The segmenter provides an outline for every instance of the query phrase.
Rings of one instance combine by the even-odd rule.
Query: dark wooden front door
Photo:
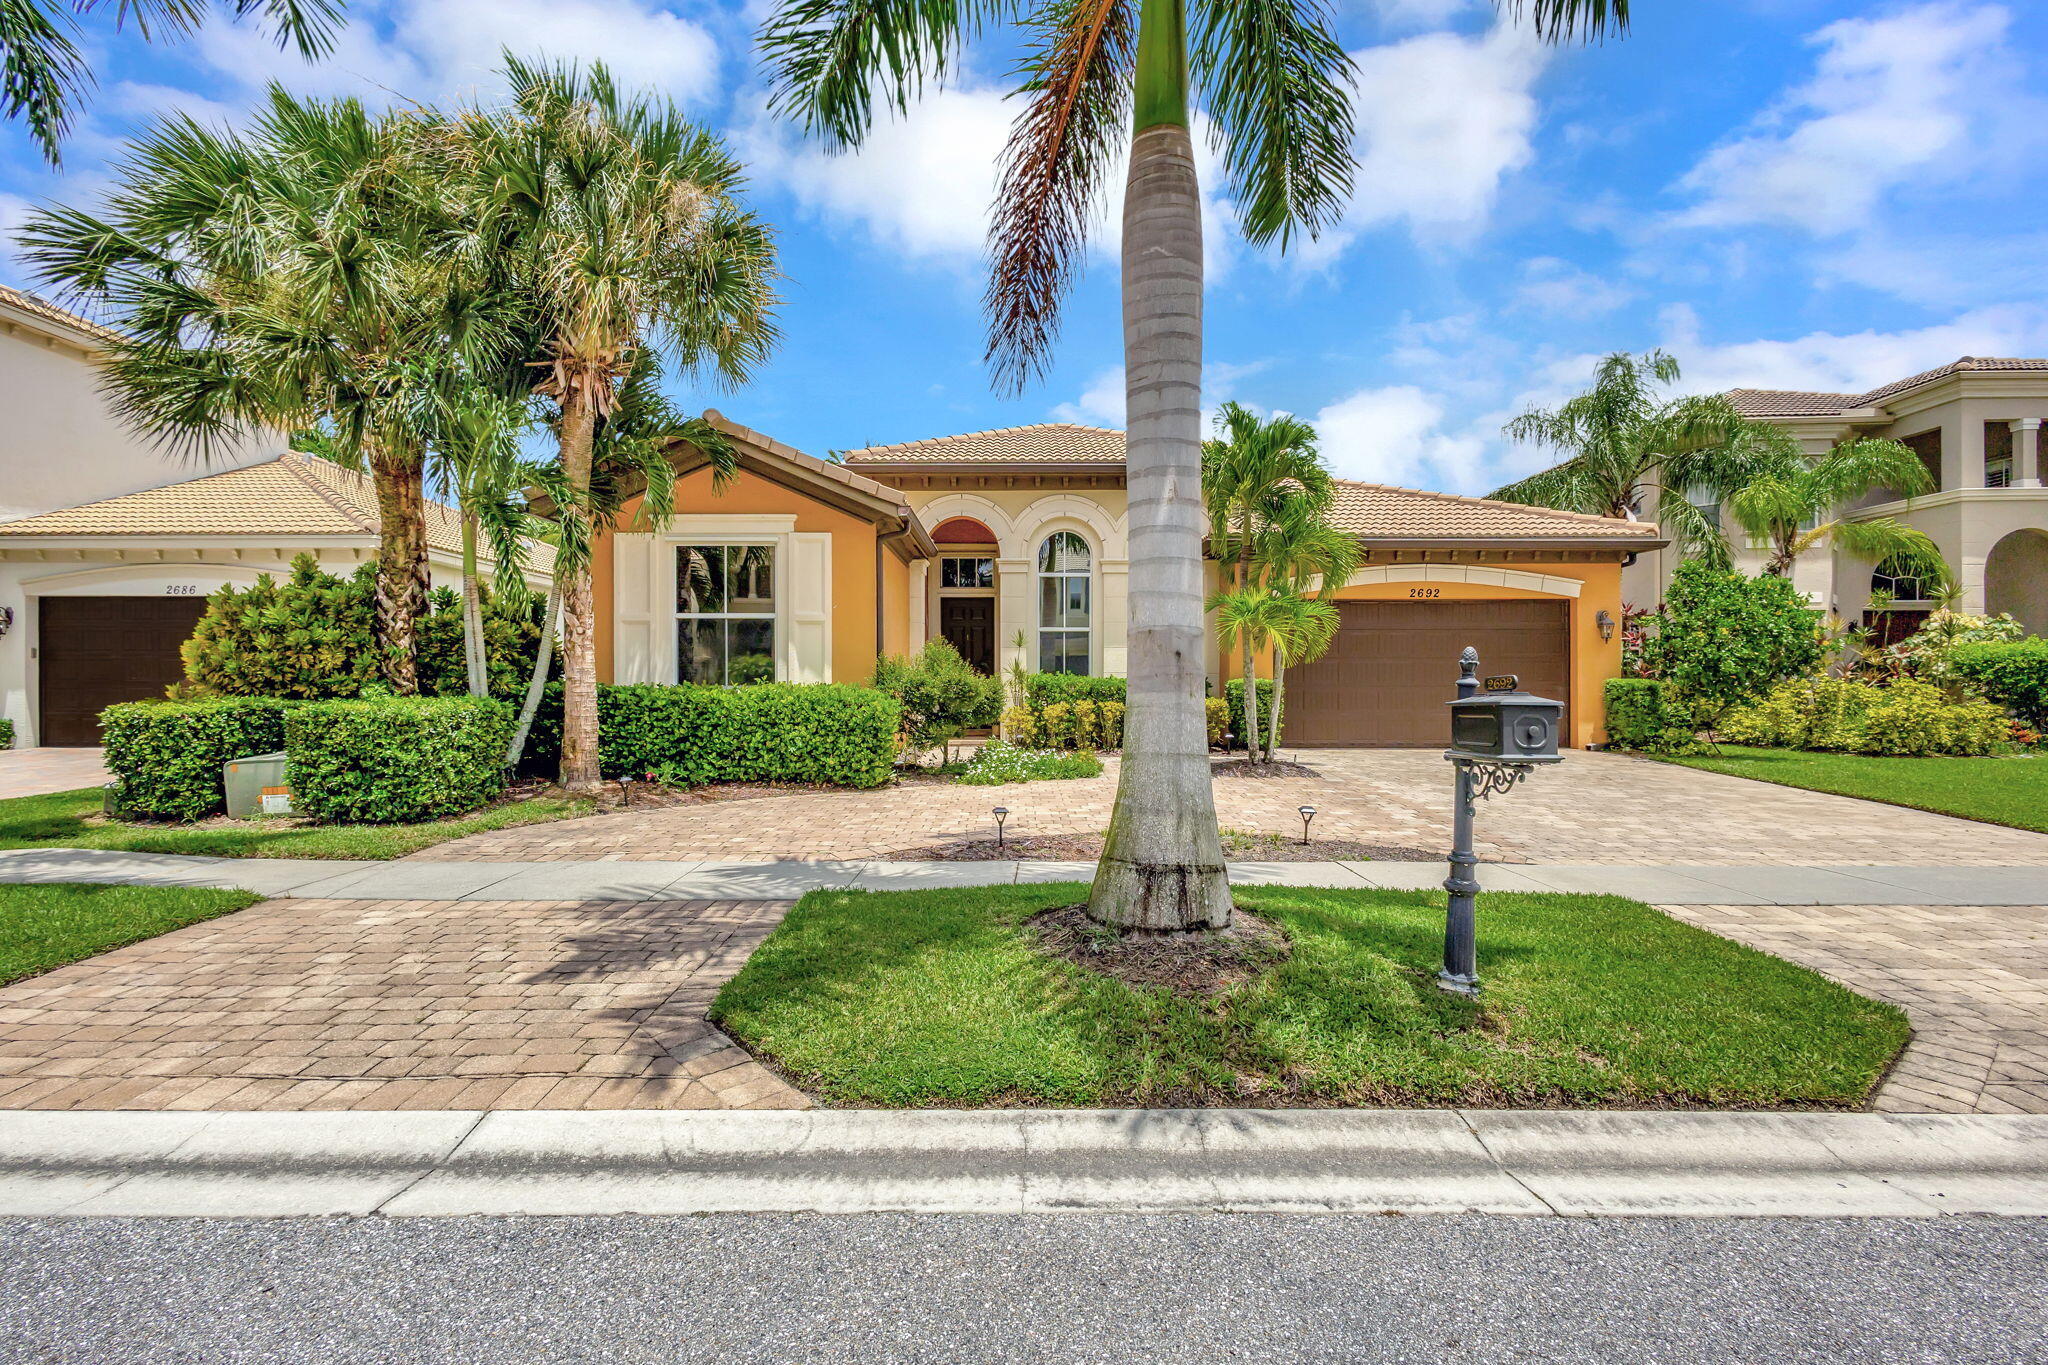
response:
[[[1525,690],[1565,702],[1571,707],[1567,603],[1539,600],[1415,601],[1401,600],[1338,603],[1342,626],[1329,651],[1315,662],[1287,670],[1283,738],[1289,747],[1343,746],[1440,747],[1449,744],[1449,720],[1444,704],[1454,698],[1459,653],[1467,644],[1478,648],[1483,674],[1517,673]],[[1560,723],[1560,734],[1569,734],[1568,720]]]
[[[993,674],[995,663],[994,599],[989,597],[945,597],[940,599],[939,621],[941,635],[954,645],[965,661],[984,674]]]
[[[40,743],[49,746],[96,746],[101,740],[97,716],[104,707],[119,702],[161,698],[167,685],[184,678],[179,647],[189,638],[207,603],[204,597],[152,597],[93,596],[39,598],[39,644]]]

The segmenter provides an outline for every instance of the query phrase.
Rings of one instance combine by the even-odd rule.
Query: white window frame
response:
[[[1055,526],[1044,531],[1033,548],[1031,561],[1034,592],[1031,610],[1035,618],[1038,647],[1035,661],[1039,671],[1044,671],[1044,637],[1049,633],[1068,635],[1078,633],[1085,635],[1088,661],[1087,673],[1078,676],[1097,676],[1101,663],[1099,655],[1097,620],[1099,595],[1096,579],[1100,557],[1099,549],[1087,535],[1070,527]],[[1044,618],[1044,580],[1084,578],[1087,584],[1087,626],[1046,625]],[[1089,557],[1086,574],[1049,571],[1040,567],[1045,545],[1052,539],[1063,534],[1076,536],[1086,549]]]
[[[669,543],[670,603],[676,603],[680,595],[680,555],[685,549],[766,547],[771,553],[770,567],[773,608],[768,612],[686,612],[671,606],[670,665],[677,681],[681,681],[680,637],[682,623],[687,620],[724,620],[769,621],[771,628],[770,656],[774,667],[770,681],[785,681],[787,665],[784,655],[785,633],[782,618],[786,587],[784,579],[787,556],[784,538],[777,536],[688,535],[672,538]],[[710,685],[735,686],[730,682]]]
[[[997,571],[996,567],[997,557],[993,552],[972,554],[943,554],[939,555],[940,569],[936,579],[938,592],[944,596],[993,596],[996,592]],[[991,565],[990,585],[986,587],[972,586],[947,586],[943,580],[946,561],[987,562]]]

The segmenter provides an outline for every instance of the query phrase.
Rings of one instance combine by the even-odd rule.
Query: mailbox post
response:
[[[1473,851],[1473,830],[1477,801],[1508,790],[1526,778],[1536,765],[1559,762],[1557,730],[1564,704],[1522,692],[1514,675],[1490,677],[1480,684],[1477,650],[1468,646],[1462,653],[1456,699],[1451,702],[1451,747],[1444,754],[1455,770],[1453,847],[1449,856],[1449,875],[1443,884],[1449,896],[1443,966],[1436,978],[1441,989],[1468,997],[1477,996],[1479,985],[1476,963],[1476,856]]]

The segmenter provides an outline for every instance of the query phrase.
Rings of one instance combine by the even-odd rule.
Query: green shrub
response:
[[[1040,780],[1097,777],[1104,770],[1101,760],[1092,753],[1061,752],[1048,749],[1026,749],[993,739],[981,747],[958,780],[971,785],[993,785]]]
[[[285,749],[286,716],[298,704],[275,698],[221,698],[204,700],[120,703],[101,713],[106,766],[118,779],[121,813],[141,819],[192,821],[222,813],[226,809],[221,767],[231,760]]]
[[[0,718],[0,751],[12,748],[15,742],[15,725],[11,719]]]
[[[286,720],[284,749],[295,811],[329,823],[374,824],[408,823],[467,812],[494,800],[504,789],[503,755],[514,713],[505,701],[467,697],[387,697],[309,702],[294,708]]]
[[[608,776],[654,775],[674,785],[691,786],[720,781],[814,782],[857,787],[883,786],[892,776],[902,711],[895,699],[874,688],[841,684],[772,683],[730,688],[687,684],[599,685],[600,769]],[[551,684],[537,713],[525,761],[533,771],[548,771],[559,759],[562,689]]]
[[[1225,699],[1217,697],[1205,697],[1204,702],[1208,744],[1212,747],[1221,747],[1229,728],[1229,706]]]
[[[1914,634],[1892,646],[1874,652],[1862,662],[1865,671],[1887,678],[1903,676],[1941,685],[1959,684],[1965,680],[1954,664],[1957,651],[1978,645],[2019,642],[2026,634],[2023,624],[2008,614],[1975,616],[1945,608],[1932,612]]]
[[[885,656],[877,661],[871,685],[895,698],[901,709],[905,751],[913,757],[952,740],[965,730],[996,724],[1002,709],[1002,685],[997,679],[981,674],[968,665],[949,641],[941,637],[930,640],[917,656]]]
[[[1613,678],[1605,683],[1605,707],[1608,742],[1612,747],[1650,752],[1671,753],[1692,752],[1700,747],[1691,715],[1672,685],[1659,679]]]
[[[1903,680],[1881,690],[1882,700],[1871,707],[1865,719],[1866,752],[1887,755],[1979,755],[1993,752],[2007,741],[2011,727],[2000,709],[1989,702],[1950,700],[1937,686],[1914,680]]]
[[[2033,637],[2021,640],[1990,643],[1969,643],[1953,649],[1947,661],[1955,676],[1978,688],[1986,697],[2010,709],[2027,727],[2038,729],[2048,726],[2048,639]]]
[[[1234,737],[1232,742],[1241,748],[1247,741],[1244,712],[1244,680],[1235,678],[1225,682],[1225,699],[1227,709],[1227,732]],[[1258,716],[1261,744],[1266,744],[1270,735],[1272,744],[1277,745],[1284,729],[1273,729],[1276,717],[1272,716],[1270,679],[1258,679],[1255,694],[1259,704]],[[1279,719],[1284,721],[1284,714]]]
[[[1042,743],[1038,714],[1029,707],[1022,705],[1014,705],[1005,709],[1001,718],[1002,735],[1010,743],[1024,747],[1039,747]]]
[[[187,680],[222,695],[321,699],[358,696],[380,677],[375,635],[375,567],[367,564],[346,579],[323,571],[311,554],[300,554],[282,581],[265,574],[245,590],[227,584],[212,594],[191,638],[180,648]],[[448,588],[430,594],[428,611],[417,624],[416,668],[422,694],[455,696],[467,692],[459,595]],[[484,593],[483,614],[489,687],[494,695],[511,696],[526,684],[540,636],[531,612]]]
[[[1713,730],[1732,707],[1755,701],[1777,683],[1817,672],[1828,651],[1822,612],[1810,606],[1789,579],[1767,575],[1753,578],[1694,559],[1685,561],[1675,570],[1662,610],[1647,619],[1639,658],[1647,675],[1673,682],[1696,721]]]
[[[1884,686],[1859,681],[1825,677],[1786,681],[1756,703],[1731,710],[1724,719],[1721,735],[1732,742],[1802,750],[1876,754],[1885,756],[1980,755],[2000,749],[2010,737],[2010,724],[1996,705],[1976,700],[1955,700],[1930,683],[1906,678]]]
[[[1126,678],[1121,677],[1039,672],[1027,675],[1025,682],[1026,703],[1034,709],[1056,703],[1069,703],[1081,700],[1127,702]]]
[[[1124,678],[1042,673],[1026,676],[1024,705],[1007,708],[1002,717],[1005,736],[1012,743],[1027,747],[1038,746],[1070,751],[1121,749],[1123,741],[1123,725],[1126,712],[1126,682]]]

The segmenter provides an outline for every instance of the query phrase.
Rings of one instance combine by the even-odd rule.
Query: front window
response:
[[[678,677],[681,682],[723,685],[769,682],[775,679],[774,551],[772,545],[689,545],[677,547],[677,597]]]
[[[993,589],[995,580],[995,560],[988,557],[950,557],[942,557],[940,587],[947,589]]]
[[[1076,532],[1063,531],[1054,533],[1041,544],[1038,557],[1039,607],[1039,669],[1044,672],[1091,674],[1091,632],[1092,626],[1091,553],[1087,544]]]
[[[1931,601],[1933,585],[1924,579],[1917,567],[1901,561],[1890,560],[1879,566],[1872,574],[1871,589],[1874,596],[1883,596],[1894,602]]]

